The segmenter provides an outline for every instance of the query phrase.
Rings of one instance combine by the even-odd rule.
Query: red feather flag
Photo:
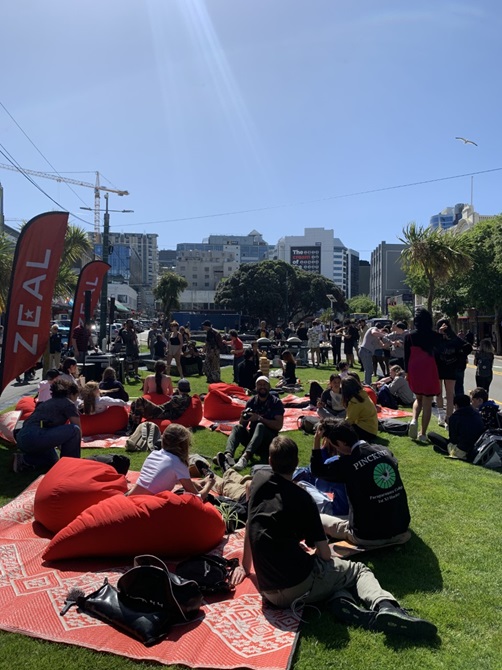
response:
[[[91,294],[90,303],[90,314],[92,315],[98,303],[101,292],[104,277],[111,266],[103,261],[92,261],[84,266],[80,273],[75,295],[71,322],[70,337],[76,327],[85,323],[85,295],[88,290]]]
[[[51,311],[55,283],[63,252],[69,214],[65,212],[49,212],[34,217],[22,229],[15,250],[11,282],[7,304],[0,370],[0,393],[15,378],[36,364],[45,350],[50,336]]]

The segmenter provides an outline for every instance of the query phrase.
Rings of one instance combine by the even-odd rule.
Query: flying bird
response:
[[[461,137],[455,137],[456,140],[459,140],[464,142],[464,144],[471,144],[475,146],[479,146],[476,143],[468,139]]]

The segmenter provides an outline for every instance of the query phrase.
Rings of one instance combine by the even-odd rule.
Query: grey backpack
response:
[[[130,452],[145,451],[151,451],[161,449],[161,432],[159,427],[153,422],[142,422],[139,425],[131,436],[127,439],[125,447],[126,451]]]

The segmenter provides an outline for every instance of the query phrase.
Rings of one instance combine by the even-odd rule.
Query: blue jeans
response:
[[[373,354],[367,349],[362,346],[359,350],[359,356],[363,366],[364,370],[364,383],[367,385],[371,385],[372,378],[373,364]]]
[[[21,429],[17,436],[17,444],[24,456],[25,463],[37,467],[52,467],[58,460],[56,447],[60,448],[61,456],[80,458],[81,431],[79,426],[70,423],[50,428],[42,428],[36,425],[29,425]]]

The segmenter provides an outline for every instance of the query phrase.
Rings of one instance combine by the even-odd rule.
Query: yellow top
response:
[[[367,391],[361,390],[359,394],[363,399],[363,402],[359,402],[358,398],[352,398],[349,402],[347,408],[346,420],[350,423],[358,426],[369,433],[376,435],[378,432],[378,421],[376,408],[366,392]]]

